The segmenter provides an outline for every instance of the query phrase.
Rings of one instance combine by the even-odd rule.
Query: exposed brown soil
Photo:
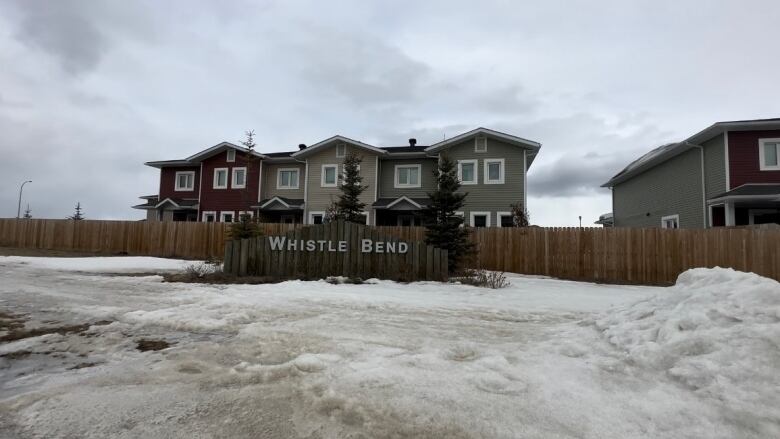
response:
[[[163,340],[142,339],[137,342],[137,350],[144,352],[147,351],[156,351],[168,348],[170,345],[169,343]]]
[[[93,367],[101,363],[93,362],[83,362],[69,368],[67,369],[69,370],[73,370],[85,368]]]
[[[0,355],[0,357],[5,358],[11,360],[16,360],[20,359],[25,358],[32,354],[32,352],[27,350],[21,350]]]
[[[219,272],[207,274],[202,276],[198,276],[186,272],[182,273],[166,273],[162,274],[164,282],[195,283],[218,284],[261,284],[278,283],[293,279],[288,277],[266,276],[235,276]]]
[[[84,332],[94,325],[106,325],[111,323],[111,321],[103,320],[91,323],[72,325],[49,326],[30,328],[24,328],[24,321],[20,316],[0,311],[0,330],[7,331],[6,335],[0,336],[0,343],[4,343],[50,334],[58,334],[63,335]]]

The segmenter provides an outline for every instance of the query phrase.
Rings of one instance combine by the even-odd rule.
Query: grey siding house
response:
[[[440,158],[445,155],[456,161],[463,191],[468,193],[462,214],[467,225],[475,227],[511,226],[511,204],[527,204],[527,172],[541,147],[540,143],[485,128],[478,128],[432,145],[418,145],[415,139],[409,139],[409,145],[380,147],[337,135],[308,146],[301,144],[296,152],[253,153],[252,158],[259,163],[248,165],[235,157],[243,151],[240,147],[224,142],[192,156],[201,161],[181,160],[151,162],[147,164],[161,169],[160,194],[142,197],[147,203],[133,207],[149,210],[148,219],[216,221],[235,220],[242,212],[250,212],[268,222],[316,224],[325,221],[327,208],[339,197],[344,158],[352,152],[361,158],[360,173],[368,189],[361,195],[366,207],[365,216],[367,225],[419,226],[419,212],[428,205],[428,194],[436,189],[434,172]],[[155,213],[161,206],[179,206],[177,195],[181,184],[187,184],[191,194],[185,215],[162,216]],[[239,190],[250,193],[251,201],[232,193],[233,183],[228,181],[236,173],[243,182],[238,185]],[[192,176],[179,176],[185,168]]]
[[[602,186],[612,189],[613,226],[623,227],[702,228],[779,222],[780,181],[780,119],[755,120],[719,122],[680,142],[661,145],[631,163]]]

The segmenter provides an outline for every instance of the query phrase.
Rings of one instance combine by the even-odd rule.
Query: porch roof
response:
[[[729,191],[717,195],[709,199],[707,203],[712,203],[728,201],[776,201],[780,202],[780,184],[745,184]]]
[[[371,205],[376,209],[390,209],[395,206],[404,205],[408,207],[405,209],[398,209],[401,210],[419,210],[424,208],[428,205],[430,200],[427,198],[411,198],[404,196],[393,198],[380,198]]]
[[[262,200],[256,205],[251,206],[252,209],[263,211],[271,211],[292,210],[298,211],[303,210],[304,204],[304,199],[294,199],[276,196],[274,197]],[[281,206],[281,208],[273,206]]]

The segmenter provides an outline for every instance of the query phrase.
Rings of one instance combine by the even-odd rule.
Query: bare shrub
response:
[[[509,281],[507,280],[504,272],[490,271],[482,269],[475,270],[469,269],[463,272],[461,276],[453,278],[453,280],[458,281],[464,284],[476,286],[485,288],[498,289],[506,287],[510,285]]]

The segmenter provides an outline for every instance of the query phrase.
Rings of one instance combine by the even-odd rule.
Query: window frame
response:
[[[483,136],[476,136],[475,138],[474,151],[476,153],[487,153],[488,151],[487,141],[487,137]],[[479,148],[480,140],[484,140],[484,149],[480,150]]]
[[[231,171],[231,188],[234,189],[242,189],[246,188],[247,176],[247,168],[245,167],[233,167]],[[243,171],[244,177],[244,181],[243,185],[239,185],[235,184],[236,176],[237,171]]]
[[[321,224],[325,224],[325,216],[326,212],[324,211],[310,211],[308,214],[308,224],[315,224],[314,221],[314,217],[317,216],[321,216],[322,220]]]
[[[661,217],[661,228],[664,229],[671,229],[671,230],[680,228],[680,223],[679,214],[672,214],[674,215],[669,215]],[[669,220],[674,220],[676,224],[676,227],[672,228],[667,227],[667,221],[671,221]]]
[[[483,172],[484,184],[505,184],[505,159],[501,158],[495,158],[493,159],[483,159],[483,165],[484,169]],[[489,165],[492,163],[500,163],[500,175],[498,180],[491,180],[489,174]]]
[[[502,212],[496,212],[496,217],[497,227],[503,228],[504,227],[502,223],[502,218],[508,216],[513,219],[512,220],[513,225],[509,227],[514,227],[514,222],[512,212],[500,211]]]
[[[236,150],[231,148],[227,150],[226,161],[227,162],[235,162],[236,152]]]
[[[457,173],[458,179],[461,185],[477,185],[479,180],[478,175],[478,159],[468,159],[466,160],[458,160],[457,165]],[[472,164],[474,169],[474,177],[473,181],[463,181],[462,176],[462,170],[463,164]]]
[[[236,216],[235,219],[240,221],[241,217],[241,216],[245,215],[245,214],[250,216],[250,218],[254,219],[254,211],[249,210],[247,211],[238,211]]]
[[[214,220],[210,222],[217,222],[218,217],[216,211],[203,211],[202,214],[202,222],[208,222],[206,219],[207,216],[212,216]]]
[[[476,216],[485,216],[486,218],[486,223],[485,228],[487,228],[491,227],[491,212],[483,211],[472,211],[469,216],[470,222],[469,221],[470,227],[477,227],[475,226],[474,225],[474,221]]]
[[[321,187],[326,188],[334,188],[338,187],[339,183],[339,164],[323,164],[321,167]],[[334,175],[334,179],[335,179],[334,183],[326,183],[326,168],[335,168]]]
[[[175,174],[175,191],[179,191],[188,192],[194,191],[194,185],[195,171],[177,171]],[[187,175],[191,176],[191,187],[183,187],[179,186],[179,175]]]
[[[225,216],[227,215],[231,215],[231,219],[230,223],[234,223],[236,218],[235,211],[220,211],[220,216],[219,214],[220,222],[225,223]]]
[[[337,143],[336,145],[336,149],[335,154],[336,158],[342,158],[346,157],[346,153],[347,147],[346,143]],[[342,154],[339,154],[339,149],[340,147],[344,147],[343,148]]]
[[[212,189],[227,189],[229,181],[229,168],[225,167],[221,167],[219,168],[214,168],[213,181]],[[218,185],[218,175],[220,171],[225,171],[225,182],[224,186]]]
[[[421,188],[422,168],[422,164],[400,164],[394,166],[394,188]],[[418,182],[415,184],[408,183],[404,184],[400,182],[400,169],[417,169],[418,179],[417,177]]]
[[[278,168],[277,171],[277,189],[282,190],[298,190],[300,187],[300,168]],[[296,175],[296,185],[294,186],[290,185],[286,186],[282,185],[282,181],[281,178],[282,172],[294,172]]]
[[[780,171],[780,138],[760,138],[759,141],[759,163],[761,171]],[[777,165],[767,165],[765,159],[765,149],[767,146],[767,144],[774,144],[776,151],[776,155]]]

